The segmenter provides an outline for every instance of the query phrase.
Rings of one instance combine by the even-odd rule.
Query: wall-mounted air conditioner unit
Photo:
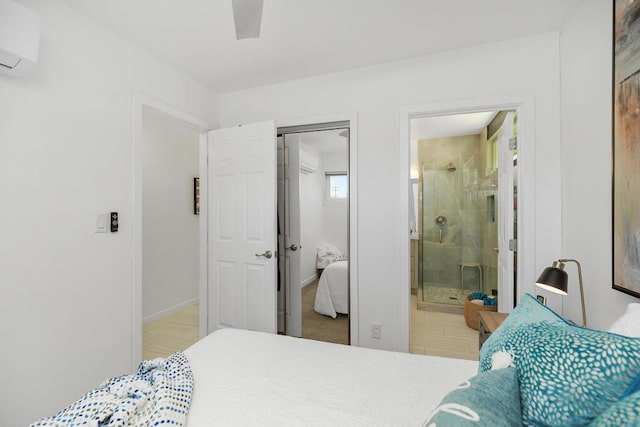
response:
[[[319,164],[319,158],[313,154],[306,151],[301,150],[300,155],[300,171],[303,173],[308,174],[317,172]]]
[[[24,75],[34,66],[38,59],[40,32],[40,20],[38,15],[29,9],[11,0],[0,0],[0,73],[12,76]]]

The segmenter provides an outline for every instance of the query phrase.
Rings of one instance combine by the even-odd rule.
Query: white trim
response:
[[[183,309],[187,307],[198,303],[199,298],[193,298],[193,299],[186,301],[168,308],[156,313],[143,318],[142,323],[143,325],[159,319],[170,314],[178,311]]]
[[[208,168],[208,133],[205,131],[201,131],[199,139],[199,166],[200,188],[200,222],[199,243],[200,247],[199,252],[199,294],[200,298],[199,313],[199,338],[203,338],[208,335],[208,279],[209,275],[208,250]]]
[[[165,114],[169,119],[174,120],[189,128],[193,129],[201,133],[205,133],[212,129],[207,122],[188,113],[170,106],[160,101],[146,95],[137,92],[133,92],[134,107],[136,106],[156,111],[157,112]]]
[[[359,292],[358,271],[359,267],[358,260],[358,195],[357,191],[358,185],[357,151],[358,143],[358,116],[356,112],[351,113],[342,113],[301,118],[276,120],[276,128],[295,126],[309,125],[323,123],[344,121],[348,120],[350,128],[349,149],[349,171],[350,175],[349,184],[349,261],[350,296],[349,316],[350,322],[350,345],[359,346]]]
[[[135,370],[142,357],[142,213],[142,131],[143,111],[154,111],[164,115],[169,119],[175,121],[200,133],[200,175],[206,174],[206,166],[203,170],[203,154],[206,160],[206,133],[210,128],[206,122],[198,118],[141,93],[132,91],[132,153],[133,157],[132,168],[133,181],[132,202],[132,300],[131,349],[131,369]],[[206,265],[204,271],[204,278],[202,265],[200,271],[200,335],[206,334],[207,321],[203,322],[203,314],[206,321],[207,300],[206,287]],[[201,178],[201,232],[207,226],[203,222],[202,210],[204,205],[206,213],[206,195],[203,191]],[[200,259],[207,259],[206,253],[207,247],[205,233],[204,244],[200,245]],[[203,137],[205,152],[202,151]]]
[[[409,334],[411,294],[410,289],[410,239],[408,228],[409,218],[410,136],[410,119],[412,118],[485,111],[495,111],[513,109],[519,109],[518,128],[519,155],[517,176],[519,189],[518,200],[518,273],[517,280],[519,293],[518,298],[525,292],[532,292],[535,281],[535,175],[536,168],[535,147],[535,96],[529,93],[498,96],[490,96],[472,99],[444,101],[420,105],[402,107],[400,111],[400,177],[400,223],[399,227],[400,245],[400,265],[405,267],[400,269],[400,328],[399,347],[405,351],[409,350]],[[513,294],[509,295],[510,289],[500,300],[498,310],[502,312],[510,312],[513,308]]]
[[[313,274],[313,275],[309,277],[301,282],[301,288],[303,288],[310,284],[316,280],[318,279],[318,278],[317,274]]]

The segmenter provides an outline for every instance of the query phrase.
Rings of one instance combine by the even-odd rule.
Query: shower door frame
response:
[[[464,302],[458,299],[461,295],[455,297],[456,303],[427,301],[425,293],[427,287],[450,288],[456,294],[466,288],[459,288],[462,284],[461,262],[466,259],[473,260],[473,256],[469,257],[463,255],[471,246],[463,244],[464,239],[463,235],[470,228],[461,226],[460,210],[464,209],[461,198],[463,190],[464,174],[467,169],[466,161],[458,156],[456,162],[448,162],[453,169],[442,169],[442,161],[439,168],[432,164],[428,170],[423,162],[424,158],[419,158],[419,162],[421,181],[420,196],[419,235],[419,273],[420,279],[419,288],[422,292],[422,298],[419,302],[419,309],[427,309],[421,307],[425,304],[443,304],[462,309]],[[456,208],[452,210],[442,206],[442,184],[443,180],[449,183],[448,189],[453,191],[457,198]],[[455,178],[452,190],[449,174],[459,169],[462,176]],[[434,222],[439,232],[439,245],[438,241],[438,233],[426,238],[429,225],[434,232]],[[433,257],[439,257],[439,261],[425,265],[426,259]],[[460,234],[457,238],[453,238],[457,243],[452,241],[448,236],[451,232]],[[482,284],[482,274],[477,271],[478,286]],[[428,187],[432,192],[430,201],[425,195]],[[453,246],[443,243],[443,237],[448,240]],[[444,218],[444,224],[437,223],[439,218]],[[467,135],[453,135],[450,137],[464,137]],[[447,216],[435,215],[447,213]],[[472,247],[479,251],[481,247]],[[426,212],[431,210],[431,216]],[[429,180],[425,177],[430,174]],[[450,228],[452,225],[457,231]],[[431,274],[426,274],[429,269]],[[443,255],[444,251],[449,255]],[[483,290],[479,288],[471,290]],[[465,291],[465,297],[469,293]],[[477,171],[480,166],[475,167]],[[437,271],[433,271],[434,266]],[[454,163],[459,165],[457,168]]]
[[[489,97],[401,107],[400,118],[400,199],[401,217],[399,234],[404,241],[400,244],[400,259],[402,267],[400,271],[400,283],[407,286],[401,286],[401,300],[406,302],[401,307],[401,336],[399,337],[402,348],[409,349],[409,331],[411,295],[410,288],[410,238],[407,234],[409,221],[410,159],[410,121],[414,118],[492,111],[518,110],[518,138],[519,142],[517,179],[518,185],[517,238],[517,295],[512,286],[500,290],[503,297],[498,300],[498,312],[512,312],[514,305],[513,301],[525,292],[533,293],[535,277],[535,243],[536,239],[535,218],[535,151],[534,142],[535,120],[535,99],[533,94],[521,94]]]

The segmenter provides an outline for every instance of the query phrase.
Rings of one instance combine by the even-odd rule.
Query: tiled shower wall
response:
[[[493,249],[497,244],[497,221],[489,223],[487,213],[487,196],[498,194],[491,175],[487,176],[486,166],[486,131],[479,135],[472,135],[424,140],[419,141],[419,157],[422,171],[420,186],[422,190],[422,199],[420,206],[422,258],[421,259],[422,286],[460,287],[460,262],[476,262],[482,265],[485,293],[496,287],[496,275],[497,255]],[[466,268],[464,278],[464,288],[470,290],[478,290],[478,269]],[[447,220],[447,225],[437,225],[434,220],[440,215],[445,216]],[[455,171],[450,171],[451,167],[455,167]]]

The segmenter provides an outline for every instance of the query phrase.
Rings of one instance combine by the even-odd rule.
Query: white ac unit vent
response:
[[[40,20],[38,15],[26,7],[11,0],[1,0],[0,5],[0,73],[11,76],[20,76],[25,74],[34,66],[38,59],[40,32]]]
[[[309,174],[317,172],[319,164],[319,158],[313,154],[306,151],[301,150],[300,155],[300,170],[302,173]]]

